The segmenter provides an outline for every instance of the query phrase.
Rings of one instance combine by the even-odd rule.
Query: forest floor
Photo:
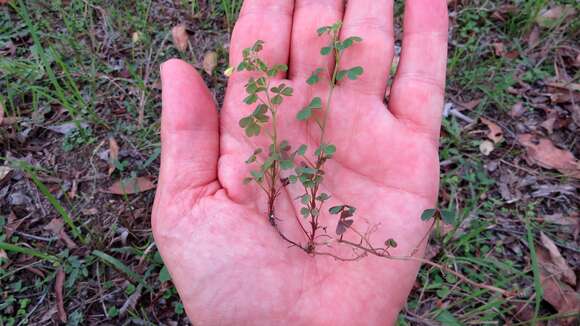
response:
[[[219,104],[224,95],[230,31],[238,12],[241,0],[150,0],[146,1],[78,0],[42,1],[0,0],[0,325],[48,325],[66,321],[70,325],[184,325],[189,323],[151,235],[150,214],[159,167],[160,63],[177,56],[195,65],[203,75]],[[579,309],[580,219],[580,71],[578,1],[520,1],[450,0],[450,39],[445,112],[442,125],[440,206],[455,212],[455,224],[432,235],[427,257],[472,279],[511,291],[507,297],[460,282],[456,277],[424,265],[410,297],[399,318],[399,325],[527,324],[572,325]],[[186,27],[189,47],[179,52],[172,39],[172,28],[182,23]],[[402,5],[397,1],[396,33],[397,47],[401,44]],[[131,188],[123,192],[121,180]]]

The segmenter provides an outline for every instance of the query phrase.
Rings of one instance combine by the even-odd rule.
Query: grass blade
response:
[[[100,259],[107,264],[111,266],[125,274],[134,281],[135,281],[144,286],[147,290],[152,291],[152,289],[145,281],[142,276],[138,274],[132,270],[119,260],[103,252],[98,250],[93,250],[92,254]]]
[[[41,252],[37,250],[7,243],[3,242],[0,242],[0,249],[2,249],[6,251],[19,253],[39,258],[56,263],[60,262],[59,261],[57,257],[47,254]]]
[[[64,221],[69,227],[74,237],[79,239],[83,244],[87,244],[86,240],[81,233],[80,229],[74,224],[74,222],[64,207],[60,203],[52,194],[49,190],[38,178],[32,168],[25,163],[20,161],[20,168],[24,170],[28,175],[38,189],[46,198],[62,217]]]

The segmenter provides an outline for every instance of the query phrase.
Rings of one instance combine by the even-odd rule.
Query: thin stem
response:
[[[414,261],[426,264],[434,267],[442,271],[444,271],[454,275],[464,282],[472,285],[476,287],[485,289],[499,293],[505,296],[512,294],[508,291],[494,286],[476,282],[466,277],[462,274],[442,265],[423,258],[411,256],[393,256],[389,254],[383,254],[379,252],[373,247],[367,248],[359,244],[346,240],[339,240],[338,242],[346,244],[364,251],[365,252],[376,256],[394,260],[409,261]],[[333,256],[336,258],[340,258],[341,257]]]
[[[331,106],[333,92],[336,85],[337,73],[340,65],[341,55],[340,51],[334,47],[335,66],[334,67],[332,76],[330,84],[330,88],[327,100],[326,110],[324,111],[323,120],[321,128],[321,133],[320,142],[323,146],[326,127],[329,113]],[[337,33],[336,30],[333,34],[332,41],[334,45],[337,40]]]

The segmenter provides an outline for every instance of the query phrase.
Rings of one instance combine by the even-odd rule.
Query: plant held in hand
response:
[[[238,71],[256,71],[261,75],[257,78],[250,78],[246,85],[247,96],[243,101],[248,105],[257,104],[253,112],[239,121],[240,127],[244,128],[248,137],[259,136],[263,128],[271,140],[265,159],[261,159],[260,155],[265,151],[261,148],[256,148],[246,163],[259,163],[259,169],[251,171],[251,175],[244,179],[244,183],[256,183],[265,193],[268,199],[268,219],[276,228],[275,202],[283,187],[299,182],[305,191],[298,197],[302,204],[300,212],[310,226],[308,231],[301,221],[297,221],[308,240],[307,245],[303,246],[279,233],[286,240],[310,253],[315,253],[317,233],[321,229],[326,230],[326,226],[321,225],[319,219],[325,203],[332,196],[320,190],[325,176],[325,165],[337,151],[337,147],[325,139],[328,117],[331,112],[333,93],[338,82],[358,79],[363,73],[363,68],[359,66],[341,69],[341,59],[345,51],[357,43],[362,42],[362,37],[352,36],[340,41],[339,37],[342,23],[338,22],[332,25],[319,28],[317,32],[320,37],[329,37],[329,44],[321,49],[320,54],[324,56],[332,56],[334,60],[333,70],[327,71],[321,67],[315,69],[305,83],[312,86],[322,81],[321,74],[328,74],[328,94],[324,101],[319,97],[314,97],[296,115],[297,120],[305,122],[314,121],[320,132],[318,147],[313,149],[309,156],[307,144],[300,144],[294,152],[288,141],[279,139],[277,128],[277,113],[285,97],[293,96],[293,89],[283,83],[272,85],[271,78],[288,69],[286,65],[269,66],[259,58],[259,53],[263,48],[264,42],[259,40],[251,47],[243,50],[243,60],[237,67]],[[352,224],[356,208],[348,205],[330,207],[330,214],[340,214],[335,234],[341,237]],[[285,170],[292,171],[286,176],[282,175]],[[269,128],[264,127],[268,124]]]

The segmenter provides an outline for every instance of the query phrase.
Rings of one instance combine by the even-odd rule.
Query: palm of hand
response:
[[[190,318],[200,325],[353,324],[380,325],[395,318],[414,281],[418,265],[410,262],[397,262],[369,256],[357,262],[343,262],[324,256],[311,257],[283,241],[268,222],[265,197],[259,188],[241,184],[250,169],[244,162],[256,146],[265,147],[266,140],[259,137],[249,141],[237,123],[251,109],[242,104],[244,76],[231,79],[219,122],[206,89],[193,69],[181,61],[171,61],[162,68],[164,109],[162,127],[163,148],[161,174],[153,215],[153,228],[156,241]],[[399,113],[399,117],[388,113],[381,96],[375,96],[385,87],[379,84],[377,93],[367,95],[346,82],[335,90],[326,138],[337,146],[339,152],[327,163],[323,191],[333,196],[328,207],[337,204],[351,204],[358,209],[354,225],[363,232],[368,227],[379,226],[369,239],[378,246],[388,238],[395,238],[400,246],[392,253],[406,255],[418,244],[429,226],[418,219],[422,211],[434,205],[438,186],[437,128],[441,93],[430,83],[439,76],[421,77],[410,68],[406,75],[400,73],[393,91],[408,92],[403,98],[394,94],[388,110]],[[295,119],[296,112],[314,96],[323,96],[328,92],[320,85],[313,92],[293,68],[292,58],[289,84],[296,90],[280,109],[280,135],[294,146],[304,143],[311,149],[316,148],[317,129]],[[277,202],[276,213],[281,230],[294,241],[304,243],[306,239],[298,224],[300,204],[295,198],[303,193],[297,185],[287,186]],[[261,36],[236,42],[236,35],[256,22],[245,22],[243,12],[232,43],[232,63],[237,63],[236,52]],[[322,223],[331,235],[336,225],[336,217],[324,216]],[[323,248],[344,257],[353,256],[349,248]],[[306,61],[318,62],[317,43]],[[407,110],[406,105],[428,113],[418,117]],[[270,60],[280,60],[274,52],[266,53]],[[246,4],[243,10],[251,12],[252,5]]]

